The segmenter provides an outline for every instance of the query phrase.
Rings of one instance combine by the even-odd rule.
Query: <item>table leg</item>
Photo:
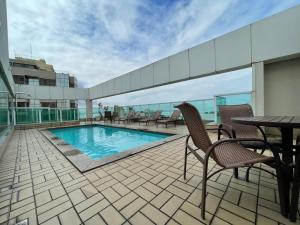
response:
[[[292,181],[293,175],[293,170],[290,168],[286,168],[283,172],[282,182],[281,187],[278,187],[282,190],[278,190],[282,193],[279,193],[280,197],[281,213],[286,217],[288,216],[290,204],[290,182]],[[291,128],[283,128],[281,129],[282,141],[282,145],[283,151],[282,156],[282,160],[288,165],[293,162],[293,153],[292,155],[293,147],[293,129]]]

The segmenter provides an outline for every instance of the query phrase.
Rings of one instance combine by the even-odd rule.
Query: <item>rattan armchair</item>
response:
[[[184,179],[186,179],[187,157],[191,152],[203,165],[202,195],[201,212],[201,216],[204,220],[205,218],[206,184],[208,179],[217,173],[223,170],[228,169],[253,166],[253,164],[260,163],[265,163],[275,168],[280,182],[278,186],[279,187],[280,197],[282,200],[282,188],[283,190],[282,182],[284,182],[284,175],[280,169],[281,163],[279,155],[275,150],[274,157],[270,157],[259,154],[244,147],[240,143],[243,141],[264,142],[264,140],[251,138],[249,139],[225,139],[212,143],[205,128],[205,127],[200,115],[195,107],[188,103],[183,103],[175,107],[181,110],[183,116],[189,132],[186,142],[184,160]],[[213,160],[222,168],[208,175],[208,166],[209,158]],[[189,143],[190,137],[197,148],[193,148]],[[197,153],[198,149],[204,152],[204,157]],[[259,168],[269,173],[269,171]]]
[[[239,124],[232,122],[231,118],[236,117],[253,117],[253,112],[252,107],[248,104],[243,104],[239,105],[225,105],[219,106],[219,110],[221,122],[218,129],[218,139],[225,138],[244,138],[249,139],[253,138],[263,140],[259,142],[255,141],[243,141],[239,143],[246,148],[252,149],[256,152],[259,148],[261,151],[262,154],[267,147],[266,145],[267,141],[270,145],[280,146],[281,140],[274,138],[267,138],[264,132],[261,127],[258,127],[249,125],[245,125]],[[246,180],[249,181],[249,171],[251,167],[248,168],[246,174]],[[235,169],[234,172],[235,177],[238,178],[238,169]]]

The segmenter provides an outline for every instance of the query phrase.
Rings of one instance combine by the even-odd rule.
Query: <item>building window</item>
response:
[[[56,81],[55,80],[47,79],[42,79],[41,77],[39,84],[42,86],[55,86],[56,85]]]
[[[69,87],[69,74],[61,73],[56,73],[56,86],[63,87]]]
[[[25,84],[25,77],[24,76],[14,75],[13,78],[15,83],[18,84]]]
[[[28,84],[31,85],[35,86],[39,86],[39,79],[28,79]]]

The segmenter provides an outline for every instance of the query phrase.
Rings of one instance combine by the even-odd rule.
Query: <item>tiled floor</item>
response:
[[[208,183],[207,207],[206,222],[200,219],[201,165],[190,155],[188,162],[188,179],[184,181],[182,176],[183,160],[184,138],[146,151],[133,156],[83,174],[77,171],[64,157],[61,153],[40,134],[38,130],[16,131],[0,164],[0,224],[14,224],[27,218],[30,224],[68,224],[72,225],[81,224],[132,224],[136,225],[157,224],[189,224],[260,224],[264,225],[273,224],[290,224],[288,220],[280,215],[279,210],[276,182],[270,175],[260,171],[252,170],[249,183],[233,178],[231,170],[223,172],[213,177]],[[212,161],[209,166],[210,170],[218,169]],[[178,127],[177,131],[185,132],[185,128]],[[243,177],[244,173],[242,171],[239,176]]]

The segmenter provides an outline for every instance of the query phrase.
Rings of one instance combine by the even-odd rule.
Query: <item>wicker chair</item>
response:
[[[267,138],[263,130],[259,127],[248,125],[243,125],[232,122],[231,118],[236,117],[252,117],[253,115],[252,107],[248,104],[243,104],[239,105],[229,105],[219,106],[219,108],[221,123],[218,130],[218,139],[225,138],[250,138],[260,139],[264,142],[250,141],[244,141],[239,143],[246,148],[250,148],[256,151],[259,149],[261,149],[263,153],[267,147],[265,143],[269,142],[268,143],[275,146],[280,146],[281,140],[276,139],[272,138]],[[249,181],[249,171],[251,167],[248,167],[246,174],[246,180]],[[234,174],[237,179],[238,177],[238,169],[234,169]]]
[[[138,121],[140,126],[140,123],[145,123],[146,125],[147,126],[149,122],[155,122],[156,124],[157,119],[158,121],[161,116],[161,111],[156,111],[153,116],[149,118],[145,118],[141,119]]]
[[[181,111],[190,134],[187,136],[186,143],[184,161],[184,179],[186,179],[187,156],[191,153],[203,164],[203,170],[201,214],[202,218],[205,219],[206,184],[208,179],[217,173],[225,169],[229,169],[241,167],[247,167],[257,163],[265,163],[275,168],[278,175],[280,185],[278,185],[279,190],[282,194],[283,187],[282,184],[284,177],[282,171],[284,170],[280,170],[281,160],[280,162],[279,154],[274,151],[274,157],[268,157],[257,153],[246,148],[239,144],[242,141],[253,141],[264,142],[263,140],[251,138],[252,139],[225,139],[212,143],[205,128],[205,127],[200,115],[195,107],[188,103],[183,103],[175,107]],[[210,158],[214,160],[222,168],[208,175],[208,162]],[[197,149],[192,148],[189,144],[190,136]],[[197,153],[198,149],[205,153],[204,157]],[[280,199],[284,198],[280,193]],[[270,173],[269,171],[259,168],[267,172]],[[258,168],[254,166],[252,167]]]
[[[176,127],[176,122],[178,121],[181,114],[182,113],[178,110],[174,110],[171,116],[170,117],[170,118],[162,120],[157,120],[156,123],[156,127],[158,127],[158,124],[165,124],[165,125],[167,129],[167,126],[169,123],[173,123]]]

